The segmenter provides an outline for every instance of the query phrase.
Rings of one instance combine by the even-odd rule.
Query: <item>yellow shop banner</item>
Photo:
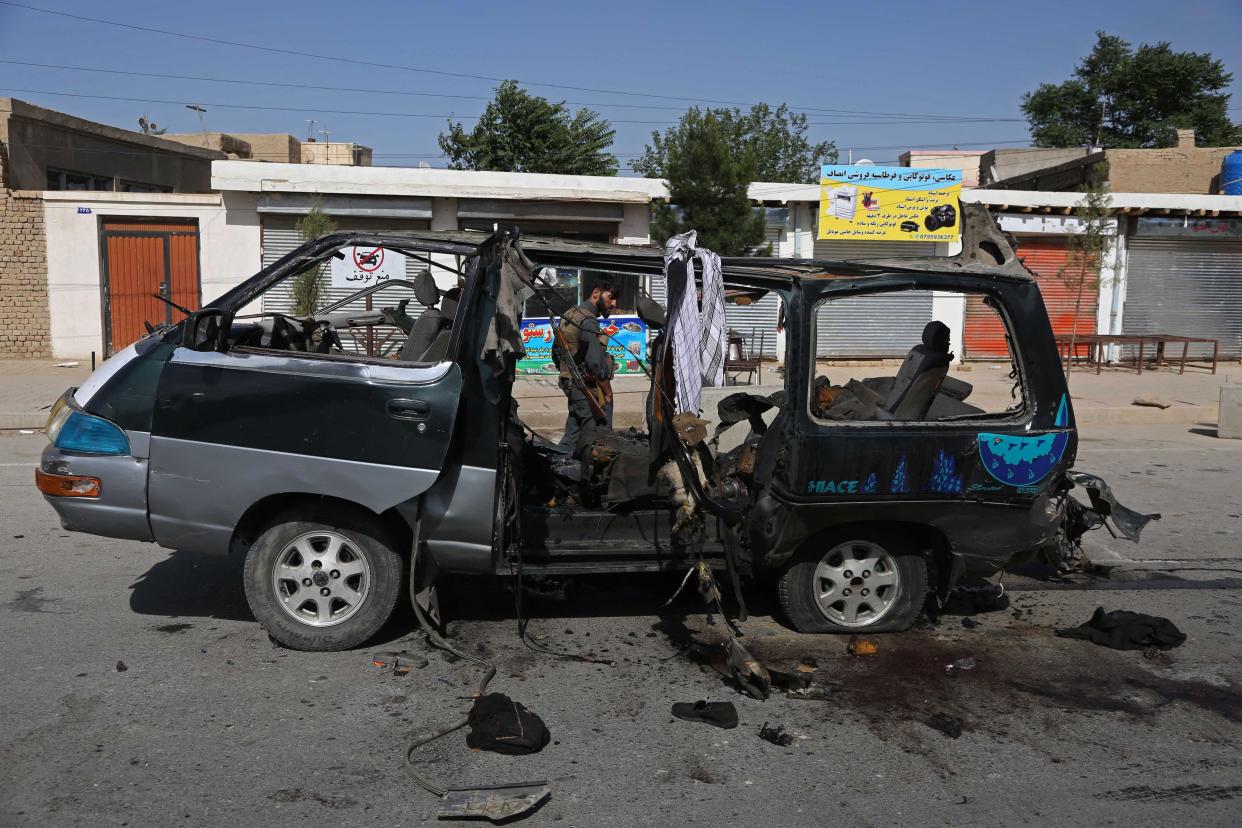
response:
[[[818,240],[840,239],[950,242],[960,239],[960,218],[959,201],[962,179],[961,170],[874,166],[822,165]]]

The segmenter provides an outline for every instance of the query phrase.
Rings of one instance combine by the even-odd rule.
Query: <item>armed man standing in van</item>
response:
[[[592,422],[608,429],[612,428],[613,402],[611,383],[614,362],[607,352],[607,337],[601,333],[598,317],[608,318],[616,305],[616,286],[606,280],[594,284],[587,298],[562,316],[554,344],[554,358],[560,370],[560,386],[568,398],[568,413],[564,433],[557,448],[564,453],[573,455],[580,432]]]

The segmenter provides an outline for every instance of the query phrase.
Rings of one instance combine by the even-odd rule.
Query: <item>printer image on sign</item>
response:
[[[957,241],[960,237],[959,199],[962,180],[961,170],[874,166],[823,165],[821,172],[821,194],[818,240],[846,239],[908,241]]]

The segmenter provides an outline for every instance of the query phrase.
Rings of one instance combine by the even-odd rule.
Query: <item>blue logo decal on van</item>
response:
[[[1013,486],[1030,486],[1046,477],[1063,456],[1069,437],[1067,431],[1033,436],[1017,436],[988,433],[978,433],[978,439],[981,460],[985,468],[994,479]]]

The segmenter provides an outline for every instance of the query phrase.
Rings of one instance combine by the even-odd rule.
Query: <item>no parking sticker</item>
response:
[[[395,279],[404,279],[406,274],[405,266],[406,256],[371,244],[342,248],[343,258],[332,258],[331,263],[331,285],[335,288],[359,289]]]

